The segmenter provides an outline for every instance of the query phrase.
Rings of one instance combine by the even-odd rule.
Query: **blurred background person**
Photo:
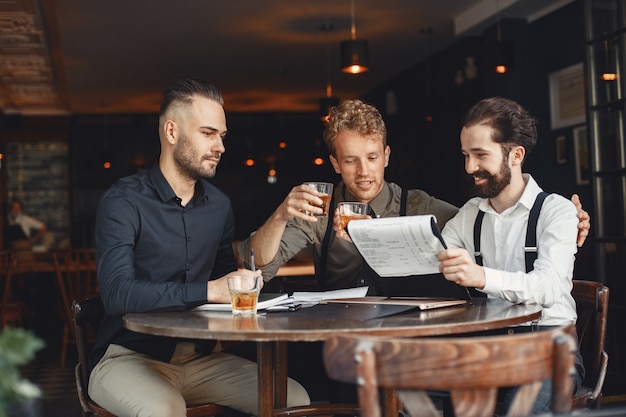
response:
[[[40,220],[28,215],[24,214],[23,209],[23,203],[18,199],[13,199],[11,205],[7,223],[6,240],[7,245],[13,248],[16,246],[27,246],[31,248],[35,245],[41,242],[47,231],[47,226]]]

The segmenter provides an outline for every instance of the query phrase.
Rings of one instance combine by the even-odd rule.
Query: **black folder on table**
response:
[[[390,297],[400,297],[404,296],[409,297],[448,298],[467,300],[468,296],[466,288],[455,283],[445,279],[443,274],[416,275],[403,277],[386,277],[377,279],[377,283],[383,295]],[[478,294],[472,294],[473,297]]]
[[[361,304],[355,303],[342,303],[338,299],[336,303],[320,304],[309,307],[302,308],[295,312],[287,313],[291,317],[296,317],[317,318],[333,320],[344,320],[365,321],[384,317],[416,309],[416,306],[404,305]]]
[[[329,299],[322,302],[323,303],[359,304],[365,304],[383,306],[391,305],[412,307],[421,310],[429,310],[447,307],[458,306],[467,303],[467,300],[462,299],[448,298],[414,297],[409,297],[405,296],[399,297],[371,296],[367,296],[365,297],[334,299]]]

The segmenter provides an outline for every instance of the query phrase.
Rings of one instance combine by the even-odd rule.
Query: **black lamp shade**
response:
[[[341,52],[341,68],[342,72],[353,74],[357,74],[367,72],[369,68],[368,45],[366,40],[347,40],[341,42],[340,46]]]

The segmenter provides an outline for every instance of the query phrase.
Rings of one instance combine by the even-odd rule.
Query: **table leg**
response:
[[[272,417],[274,412],[274,372],[273,367],[275,355],[275,351],[273,342],[257,342],[257,349],[258,381],[258,409],[259,417]]]
[[[275,342],[275,348],[274,365],[275,373],[274,388],[275,408],[283,408],[287,406],[287,374],[288,376],[287,365],[287,343],[283,342]]]
[[[258,385],[259,417],[266,417],[273,416],[275,409],[287,407],[287,342],[257,342],[257,348],[258,376]]]

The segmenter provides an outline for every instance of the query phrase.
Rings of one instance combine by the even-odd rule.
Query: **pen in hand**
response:
[[[431,225],[433,232],[437,238],[438,238],[444,249],[448,249],[447,245],[444,240],[434,220],[435,219],[431,219]],[[463,285],[464,290],[465,288],[466,298],[469,304],[473,305],[472,301],[471,300],[471,294],[468,288],[464,286]]]
[[[463,287],[465,290],[466,295],[466,299],[470,305],[474,305],[473,304],[471,300],[472,297],[468,287],[464,286]],[[445,243],[442,238],[441,242],[444,248],[444,249],[448,249],[447,245]]]
[[[254,253],[254,249],[251,249],[250,252],[250,263],[251,269],[252,271],[256,271],[255,262]]]

